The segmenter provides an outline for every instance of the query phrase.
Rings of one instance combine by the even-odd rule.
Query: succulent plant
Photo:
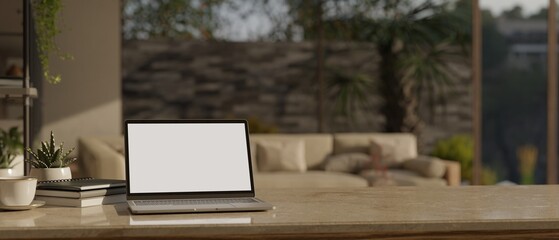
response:
[[[27,148],[27,151],[32,155],[34,159],[25,160],[28,162],[35,168],[60,168],[67,167],[77,159],[75,158],[66,158],[75,148],[75,147],[71,149],[64,153],[63,144],[62,142],[59,147],[56,147],[54,134],[51,130],[50,139],[49,143],[42,141],[41,144],[41,148],[37,149],[34,153],[31,148]]]

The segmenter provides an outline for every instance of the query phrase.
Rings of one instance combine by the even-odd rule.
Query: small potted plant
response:
[[[11,127],[8,131],[2,130],[0,132],[0,177],[11,176],[23,176],[23,164],[19,164],[23,161],[23,143],[21,139],[22,136],[20,132],[17,127]],[[14,168],[17,166],[21,168],[18,169]]]
[[[7,146],[5,145],[3,141],[0,141],[0,177],[5,177],[16,176],[16,171],[13,169],[16,164],[14,160],[15,158],[15,154],[11,152]]]
[[[25,160],[32,165],[31,175],[41,181],[47,180],[68,179],[72,178],[69,165],[77,159],[75,158],[67,158],[68,156],[75,148],[71,149],[64,153],[63,143],[56,147],[54,134],[51,130],[50,141],[48,142],[41,142],[41,147],[35,153],[29,148],[26,150],[32,155],[33,159]]]

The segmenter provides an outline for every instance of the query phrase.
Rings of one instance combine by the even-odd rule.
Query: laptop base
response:
[[[208,204],[186,205],[137,205],[134,200],[127,201],[130,212],[134,214],[147,214],[170,213],[197,213],[220,212],[228,212],[251,211],[263,211],[270,210],[274,209],[274,206],[268,203],[262,201],[256,198],[248,198],[256,201],[249,203],[230,203]]]

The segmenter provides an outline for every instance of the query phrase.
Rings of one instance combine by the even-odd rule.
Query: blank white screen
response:
[[[128,142],[130,189],[130,193],[196,192],[235,191],[251,191],[250,173],[247,148],[245,127],[243,123],[146,123],[128,123]]]

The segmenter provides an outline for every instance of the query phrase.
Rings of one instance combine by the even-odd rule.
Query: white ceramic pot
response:
[[[0,177],[5,177],[20,176],[24,176],[24,170],[23,172],[24,166],[23,155],[16,155],[12,163],[12,165],[13,167],[9,169],[0,169]]]
[[[13,161],[14,166],[13,169],[15,173],[14,177],[15,176],[24,176],[24,155],[22,154],[18,155],[16,155]]]
[[[16,176],[16,171],[12,168],[5,168],[7,169],[2,168],[1,170],[0,168],[0,177],[9,177]]]
[[[69,167],[66,167],[62,168],[32,168],[30,174],[30,176],[37,178],[40,181],[56,180],[65,179],[70,179],[72,178],[71,171]]]

